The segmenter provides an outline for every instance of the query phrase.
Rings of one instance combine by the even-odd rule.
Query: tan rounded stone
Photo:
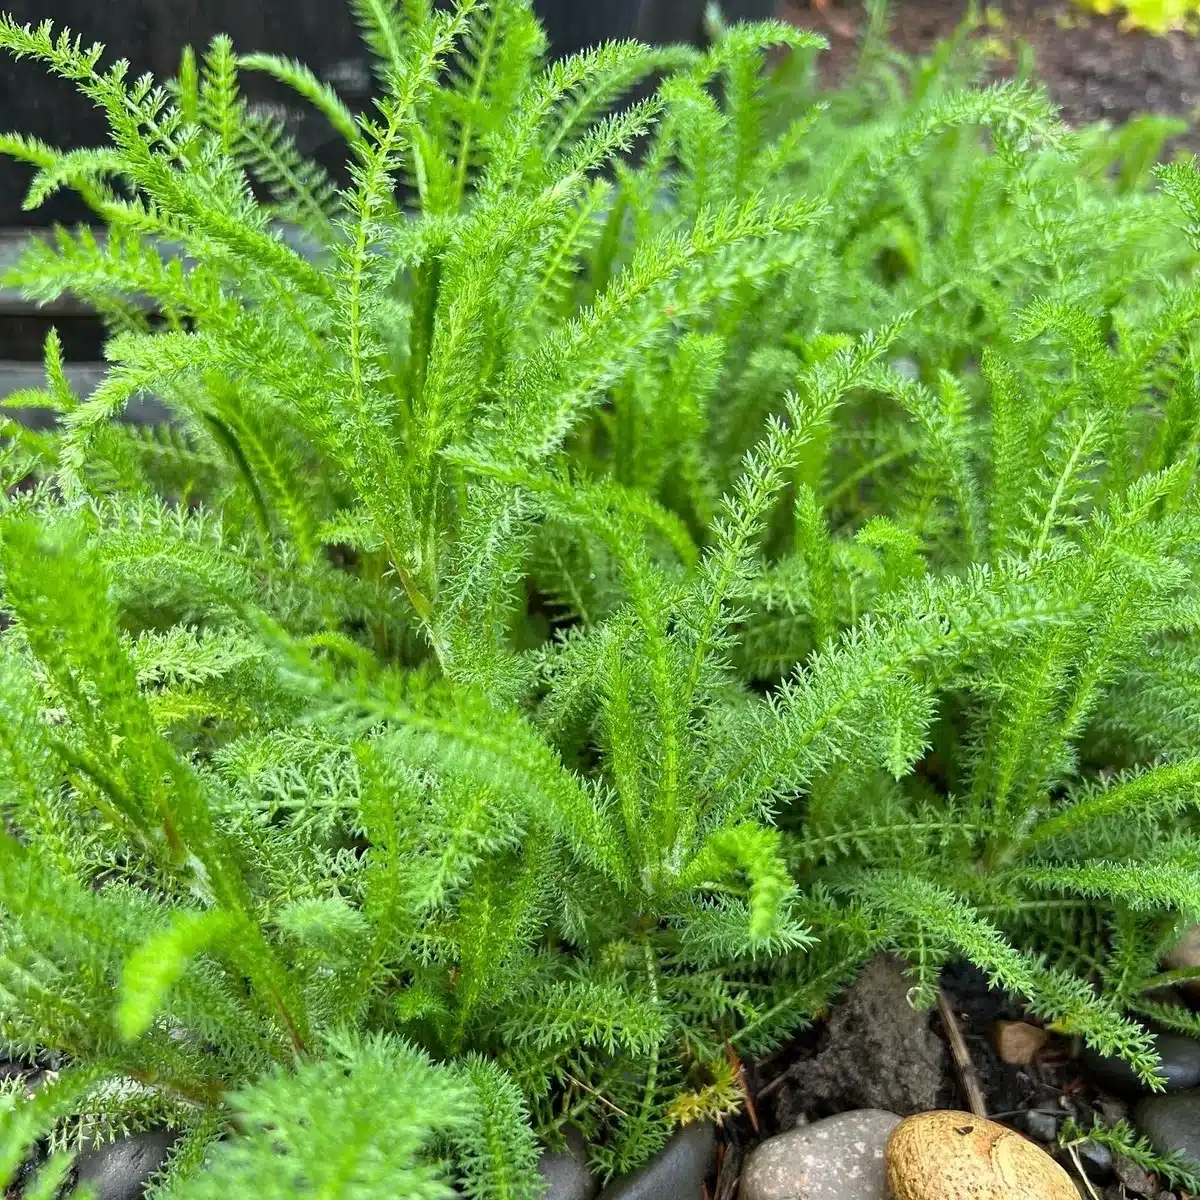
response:
[[[1012,1065],[1030,1065],[1048,1041],[1049,1035],[1045,1029],[1021,1021],[997,1021],[993,1028],[993,1041],[998,1055],[1002,1062]]]
[[[1078,1192],[1068,1173],[1043,1150],[1008,1127],[959,1111],[930,1111],[906,1119],[891,1134],[885,1152],[888,1180],[895,1200],[1077,1200]]]

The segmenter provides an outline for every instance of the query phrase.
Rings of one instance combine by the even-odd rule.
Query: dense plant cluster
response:
[[[75,188],[103,223],[33,246],[13,276],[32,297],[82,296],[111,322],[110,374],[90,397],[73,395],[51,336],[45,389],[9,400],[56,411],[54,431],[5,428],[0,661],[0,1036],[13,1053],[56,1056],[60,1071],[30,1099],[10,1095],[0,1165],[10,1179],[39,1138],[54,1152],[34,1187],[51,1196],[78,1146],[165,1122],[184,1131],[155,1197],[262,1196],[533,1196],[537,1146],[579,1125],[603,1173],[637,1166],[678,1124],[738,1107],[737,1059],[779,1046],[881,948],[908,956],[917,1004],[929,1001],[947,959],[964,955],[1049,1021],[1151,1074],[1155,1060],[1138,1015],[1195,1023],[1149,1000],[1162,950],[1200,911],[1193,809],[1200,777],[1196,468],[1200,447],[1200,177],[1186,161],[1149,176],[1167,130],[1149,118],[1118,132],[1068,133],[1028,81],[976,89],[982,64],[965,38],[903,64],[873,35],[849,84],[821,93],[813,71],[820,40],[777,23],[716,29],[707,51],[616,43],[546,65],[541,31],[524,0],[356,1],[375,60],[381,99],[358,115],[303,66],[215,43],[163,88],[44,26],[0,22],[0,44],[72,80],[108,117],[110,144],[66,153],[11,134],[2,149],[36,166],[29,203]],[[280,123],[239,98],[239,71],[265,71],[297,89],[346,138],[351,175],[343,187],[300,158]],[[136,393],[160,396],[174,417],[149,433],[115,419]]]

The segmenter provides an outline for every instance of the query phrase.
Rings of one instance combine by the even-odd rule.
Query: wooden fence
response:
[[[175,74],[183,45],[204,46],[216,32],[229,32],[238,48],[268,50],[299,58],[334,84],[350,104],[364,104],[369,97],[370,70],[346,0],[102,0],[0,0],[0,6],[19,20],[35,22],[48,17],[90,41],[104,41],[113,55],[129,58],[133,74],[150,71],[161,78]],[[41,382],[40,357],[45,333],[52,324],[62,336],[72,379],[85,395],[102,374],[102,327],[93,313],[71,298],[46,306],[33,305],[12,289],[0,289],[0,397]],[[694,39],[701,30],[705,0],[534,0],[556,54],[569,53],[606,38],[633,36],[656,42]],[[70,148],[99,144],[106,134],[98,113],[67,82],[49,77],[39,64],[0,59],[0,109],[6,129],[34,135],[55,146]],[[0,268],[11,262],[28,236],[48,224],[87,221],[88,211],[69,194],[62,194],[34,213],[22,212],[21,203],[32,171],[25,166],[0,159]],[[248,77],[245,87],[250,102],[289,104],[289,123],[304,153],[334,166],[341,148],[327,125],[264,78]],[[724,0],[723,11],[732,18],[759,18],[773,11],[776,0]],[[162,412],[153,404],[130,407],[134,419]],[[23,414],[36,423],[38,413]]]

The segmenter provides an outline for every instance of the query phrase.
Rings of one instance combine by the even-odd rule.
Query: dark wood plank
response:
[[[299,59],[341,88],[348,103],[366,104],[371,72],[346,0],[106,0],[6,0],[2,7],[23,22],[52,18],[57,26],[67,25],[87,43],[97,39],[108,44],[107,63],[119,56],[131,61],[130,78],[151,70],[160,81],[177,73],[181,48],[188,43],[201,51],[215,32],[229,33],[239,51],[267,50]],[[604,40],[634,35],[671,40],[698,37],[702,0],[534,0],[534,9],[545,24],[553,54],[567,54]],[[102,114],[67,81],[50,75],[40,63],[7,59],[0,63],[0,109],[4,114],[4,128],[28,133],[64,149],[103,144],[107,136]],[[265,76],[247,71],[240,82],[248,103],[287,104],[300,149],[344,178],[345,146],[320,116]],[[72,222],[88,219],[88,210],[73,193],[65,189],[32,214],[21,207],[33,170],[27,165],[0,158],[0,224]],[[771,15],[777,0],[724,0],[721,7],[731,20]]]
[[[45,304],[28,299],[15,287],[0,286],[0,317],[36,315],[47,316],[61,315],[74,317],[91,314],[92,310],[85,304],[73,296],[65,295]],[[18,262],[34,231],[24,228],[0,229],[0,278]]]
[[[20,390],[44,388],[45,378],[43,367],[40,363],[0,361],[0,400]],[[68,379],[77,394],[86,399],[105,376],[107,368],[105,363],[68,363],[65,368]],[[169,414],[160,401],[151,397],[135,397],[127,406],[122,419],[138,424],[158,424],[169,420]],[[32,428],[46,428],[53,423],[53,414],[46,409],[21,407],[0,410],[3,414],[11,417]]]
[[[78,299],[69,295],[61,296],[53,301],[42,303],[24,297],[19,288],[0,286],[0,318],[7,316],[32,316],[51,317],[59,315],[76,317],[94,315],[94,310]],[[6,270],[16,264],[31,238],[46,237],[48,231],[28,228],[0,229],[0,279]],[[281,224],[275,227],[287,245],[294,251],[312,261],[320,255],[322,247],[300,228]],[[164,257],[174,258],[182,256],[182,247],[173,243],[162,242],[158,244]],[[155,304],[147,297],[131,296],[130,301],[148,312],[154,310]],[[96,230],[97,240],[103,242],[103,230]]]
[[[45,383],[45,373],[41,363],[0,361],[0,398],[6,397],[16,391],[43,387]],[[67,378],[77,393],[86,398],[106,375],[107,371],[106,363],[67,363],[65,369]]]
[[[337,61],[363,53],[348,3],[339,0],[131,0],[7,0],[0,6],[24,23],[50,18],[81,36],[85,45],[97,39],[109,47],[103,61],[107,66],[118,57],[130,60],[129,79],[151,70],[160,81],[177,74],[181,48],[190,43],[201,53],[216,32],[230,33],[239,51],[266,50],[300,58],[319,71]],[[0,63],[0,112],[4,113],[3,128],[31,134],[64,149],[104,144],[107,135],[102,114],[67,81],[52,76],[40,62],[16,61],[5,55]],[[26,165],[0,159],[0,225],[65,222],[87,219],[87,210],[70,191],[63,191],[34,213],[23,213],[20,206],[32,172]],[[242,87],[250,102],[270,101],[286,94],[268,79],[246,73]],[[306,124],[317,127],[320,120],[308,117]]]

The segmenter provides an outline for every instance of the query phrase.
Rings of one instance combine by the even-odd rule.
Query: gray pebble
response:
[[[1134,1122],[1160,1153],[1167,1154],[1177,1150],[1200,1166],[1200,1088],[1179,1093],[1147,1097],[1139,1103],[1134,1112]]]
[[[1106,1182],[1113,1174],[1113,1155],[1111,1150],[1100,1142],[1086,1141],[1076,1147],[1076,1152],[1082,1165],[1091,1179],[1098,1182]]]
[[[1162,1061],[1159,1073],[1168,1092],[1182,1091],[1200,1085],[1200,1041],[1177,1034],[1164,1033],[1156,1036],[1154,1040]],[[1133,1096],[1146,1094],[1149,1090],[1123,1059],[1103,1057],[1089,1048],[1082,1053],[1082,1065],[1096,1084],[1119,1095]]]
[[[902,1119],[898,1115],[880,1110],[864,1109],[840,1114],[767,1140],[753,1151],[741,1176],[741,1200],[883,1200],[888,1194],[885,1174],[884,1149],[889,1136]]]
[[[1132,1195],[1142,1197],[1156,1197],[1159,1191],[1157,1178],[1134,1162],[1119,1154],[1115,1157],[1114,1168],[1118,1179],[1123,1188]]]
[[[580,1131],[570,1126],[565,1132],[566,1147],[565,1151],[544,1153],[539,1162],[539,1170],[547,1186],[542,1200],[591,1200],[599,1190],[599,1182],[589,1171],[587,1148]]]
[[[613,1181],[602,1193],[601,1200],[701,1200],[705,1181],[715,1165],[716,1153],[715,1127],[709,1122],[686,1125],[674,1134],[665,1147],[642,1168],[630,1175]]]
[[[1055,1114],[1038,1110],[1030,1110],[1024,1114],[1024,1124],[1026,1132],[1032,1137],[1044,1143],[1054,1142],[1057,1136],[1058,1124],[1058,1119]]]
[[[96,1149],[84,1151],[78,1158],[77,1183],[91,1185],[96,1200],[139,1200],[144,1194],[146,1184],[165,1162],[168,1153],[178,1134],[172,1131],[158,1130],[135,1135]]]

